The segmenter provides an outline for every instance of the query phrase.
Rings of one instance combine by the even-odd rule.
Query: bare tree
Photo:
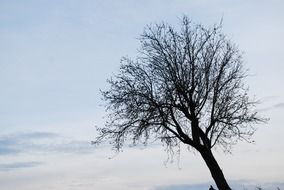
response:
[[[120,72],[108,81],[111,89],[101,92],[107,104],[107,110],[109,114],[109,120],[104,127],[97,130],[101,133],[94,143],[99,143],[105,140],[111,141],[116,149],[120,150],[126,141],[131,140],[132,144],[145,143],[150,139],[160,140],[171,148],[177,147],[182,143],[193,148],[199,152],[207,165],[217,186],[221,190],[226,190],[230,189],[220,168],[211,151],[213,147],[221,147],[227,151],[239,140],[249,141],[255,130],[252,125],[264,121],[254,110],[256,102],[249,99],[247,89],[243,82],[247,72],[243,68],[242,57],[235,45],[223,35],[219,25],[208,29],[200,25],[193,25],[188,18],[184,17],[181,22],[181,29],[177,30],[166,23],[148,26],[140,38],[141,46],[138,57],[134,60],[123,57]]]

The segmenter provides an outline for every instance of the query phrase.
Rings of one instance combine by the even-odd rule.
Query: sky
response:
[[[238,0],[143,0],[139,1],[129,0],[25,0],[0,0],[0,166],[0,189],[7,190],[19,189],[24,190],[89,190],[93,189],[114,190],[161,190],[208,189],[210,184],[214,184],[208,170],[198,154],[182,148],[180,157],[174,157],[173,162],[169,161],[163,147],[156,145],[145,147],[125,147],[124,151],[117,154],[107,145],[96,147],[90,144],[96,135],[95,126],[103,126],[105,113],[99,89],[107,89],[106,79],[118,71],[121,56],[136,57],[139,46],[138,38],[146,25],[163,21],[177,26],[182,15],[187,15],[193,22],[210,26],[223,20],[223,32],[236,43],[243,54],[245,67],[249,69],[250,74],[246,81],[250,88],[250,95],[259,99],[260,103],[257,108],[260,114],[270,118],[267,124],[258,125],[258,129],[254,137],[255,143],[251,144],[241,142],[232,149],[232,154],[224,154],[219,149],[214,152],[228,181],[236,189],[253,188],[259,185],[268,189],[284,188],[284,130],[283,126],[284,98],[284,74],[284,52],[283,47],[284,21],[284,2],[280,0]]]

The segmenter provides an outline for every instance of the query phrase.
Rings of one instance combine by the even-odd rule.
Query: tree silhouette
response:
[[[147,143],[149,139],[159,140],[171,148],[177,147],[182,143],[193,148],[200,153],[209,169],[217,187],[221,190],[230,190],[222,171],[212,153],[212,148],[218,146],[227,151],[239,140],[249,141],[255,130],[252,124],[265,121],[253,110],[256,102],[250,100],[247,89],[243,82],[247,72],[243,68],[242,56],[237,48],[221,31],[221,25],[210,28],[206,28],[201,25],[195,25],[185,16],[181,21],[181,27],[179,31],[165,23],[147,26],[140,38],[141,46],[138,57],[134,60],[127,58],[123,58],[119,73],[109,80],[110,89],[102,92],[107,108],[109,119],[104,128],[98,128],[99,135],[94,142],[99,143],[105,140],[110,141],[116,149],[120,150],[126,141],[130,140],[134,145],[138,143]]]

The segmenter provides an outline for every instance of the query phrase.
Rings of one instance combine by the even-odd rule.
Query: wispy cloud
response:
[[[22,133],[14,135],[14,138],[20,139],[24,140],[22,139],[37,139],[54,138],[59,137],[59,135],[55,133],[45,132],[31,132],[29,133]]]
[[[200,190],[209,189],[210,185],[210,183],[204,183],[200,184],[185,184],[175,185],[171,185],[158,187],[154,190]]]
[[[86,141],[80,141],[64,137],[58,134],[46,132],[33,132],[29,133],[22,133],[12,134],[0,137],[0,156],[7,155],[23,153],[48,153],[52,152],[61,153],[87,153],[93,150],[90,142]]]
[[[283,102],[281,103],[276,104],[275,103],[274,108],[284,108],[284,103]]]
[[[57,137],[58,135],[53,133],[45,132],[32,132],[30,133],[19,133],[2,136],[0,136],[0,155],[7,155],[16,154],[21,152],[24,150],[26,151],[28,147],[36,143],[32,142],[34,143],[31,142],[35,140],[46,139],[46,138],[51,139]]]
[[[20,169],[25,168],[36,167],[43,164],[42,162],[13,162],[15,163],[1,164],[0,165],[0,171],[6,171]]]
[[[6,147],[2,145],[0,145],[0,156],[3,155],[7,155],[16,154],[20,152],[20,150],[14,148],[8,147]]]

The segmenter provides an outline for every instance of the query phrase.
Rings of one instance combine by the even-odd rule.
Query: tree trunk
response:
[[[201,150],[200,153],[207,165],[216,184],[219,190],[231,190],[231,189],[228,184],[224,176],[222,171],[214,157],[211,151],[212,150]]]

